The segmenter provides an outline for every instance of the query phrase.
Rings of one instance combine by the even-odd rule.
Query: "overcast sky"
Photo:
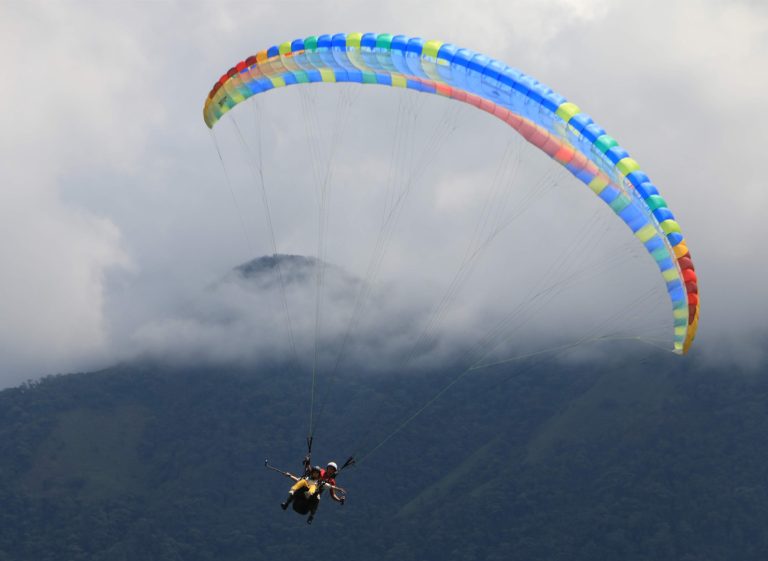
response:
[[[230,175],[230,186],[200,112],[212,83],[234,63],[267,46],[311,34],[360,31],[390,32],[439,39],[480,51],[531,74],[585,109],[638,160],[660,189],[683,229],[699,273],[702,307],[700,328],[694,351],[729,358],[762,356],[753,334],[765,331],[768,308],[764,261],[768,197],[760,169],[768,125],[763,106],[768,86],[768,4],[755,1],[504,0],[484,2],[301,2],[44,2],[0,0],[0,97],[4,104],[0,119],[0,386],[45,374],[98,368],[144,351],[182,350],[209,345],[213,355],[258,353],[271,341],[243,351],[267,316],[283,319],[279,292],[257,295],[225,276],[232,267],[271,250],[258,191],[248,193],[231,127],[216,131]],[[400,235],[393,238],[366,316],[360,332],[380,361],[389,351],[402,353],[430,310],[429,294],[443,294],[439,282],[451,257],[463,252],[461,233],[473,229],[460,212],[477,206],[471,186],[490,183],[507,146],[525,161],[531,152],[510,140],[511,130],[466,108],[453,115],[441,99],[429,104],[415,134],[427,134],[453,118],[457,128],[402,217]],[[549,186],[481,264],[460,301],[440,323],[457,340],[514,309],[497,310],[504,289],[519,296],[542,280],[518,274],[522,267],[546,267],[546,261],[526,254],[567,254],[569,237],[599,210],[599,225],[610,239],[596,250],[595,266],[604,265],[614,251],[630,251],[617,220],[597,200],[572,194],[584,187],[557,174]],[[377,231],[364,229],[378,202],[349,187],[387,173],[389,137],[360,132],[384,130],[402,107],[419,111],[423,101],[365,91],[351,90],[347,144],[337,159],[331,218],[349,229],[328,229],[328,260],[343,268],[329,278],[323,311],[327,338],[342,335],[352,303],[334,301],[333,291],[365,278],[367,248]],[[332,115],[337,94],[288,92],[260,100],[268,186],[272,184],[277,245],[280,252],[316,254],[316,225],[308,226],[314,194],[277,188],[308,183],[307,152],[296,148],[306,133],[299,108],[308,103]],[[530,324],[529,334],[590,320],[587,300],[602,292],[614,303],[627,276],[641,280],[631,290],[651,290],[647,304],[667,314],[652,261],[645,257],[602,274],[599,283],[578,287]],[[301,353],[311,353],[315,305],[294,294],[290,305]],[[549,178],[546,167],[533,157],[528,169],[516,172],[520,193]],[[252,135],[254,112],[241,111],[238,122]],[[572,223],[562,208],[575,208]],[[245,315],[238,307],[263,310]],[[425,250],[436,258],[423,263]]]

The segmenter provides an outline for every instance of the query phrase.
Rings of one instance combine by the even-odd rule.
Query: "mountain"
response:
[[[299,470],[308,426],[310,374],[285,365],[173,367],[160,362],[127,364],[99,372],[53,376],[0,393],[0,560],[183,561],[339,558],[389,560],[588,560],[763,561],[768,553],[768,489],[767,485],[768,381],[762,373],[720,368],[695,359],[659,358],[570,363],[540,360],[466,375],[396,433],[396,428],[454,379],[456,369],[377,375],[341,371],[333,383],[321,377],[314,405],[316,420],[314,460],[323,462],[356,454],[359,463],[342,473],[338,482],[350,491],[346,506],[324,499],[311,528],[301,516],[278,508],[291,482],[263,466],[265,458],[285,469]]]
[[[345,271],[340,267],[311,256],[287,254],[272,254],[258,257],[236,267],[224,278],[224,282],[231,282],[239,280],[246,280],[260,288],[270,288],[285,285],[307,285],[313,288],[318,273],[331,278],[329,282],[340,285],[347,289],[354,289],[360,281]]]

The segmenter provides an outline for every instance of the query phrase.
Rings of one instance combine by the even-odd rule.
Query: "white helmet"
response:
[[[330,462],[327,464],[327,468],[333,468],[337,471],[338,471],[338,467],[336,463],[334,462]]]

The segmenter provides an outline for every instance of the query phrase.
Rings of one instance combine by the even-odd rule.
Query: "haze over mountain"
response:
[[[472,361],[472,347],[493,331],[493,324],[510,313],[509,305],[497,305],[492,315],[484,316],[479,306],[456,306],[455,318],[448,314],[429,318],[435,295],[432,286],[413,288],[419,281],[406,276],[401,283],[374,283],[357,277],[340,266],[310,256],[277,254],[261,256],[238,266],[168,314],[141,326],[132,336],[133,344],[124,360],[132,360],[136,356],[180,363],[282,361],[289,357],[303,368],[316,368],[329,374],[341,360],[344,367],[384,373],[405,366],[412,368],[431,368],[446,361]],[[520,329],[522,322],[532,319],[528,314],[495,335],[499,340],[486,354],[498,347],[504,359],[513,353],[504,343],[504,337]],[[526,348],[536,350],[556,344],[551,341],[539,341],[539,345]]]

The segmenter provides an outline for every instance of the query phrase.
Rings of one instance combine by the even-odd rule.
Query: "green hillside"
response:
[[[455,385],[420,416],[367,456],[396,426],[450,380],[451,371],[391,375],[341,374],[318,425],[314,457],[319,463],[357,453],[363,461],[343,473],[339,482],[351,490],[348,502],[343,508],[324,499],[313,527],[297,514],[279,509],[289,481],[263,468],[264,457],[287,469],[299,469],[307,427],[309,388],[305,375],[278,366],[173,368],[160,365],[127,365],[96,373],[56,376],[0,393],[0,560],[188,561],[359,558],[389,560],[595,560],[755,561],[768,558],[768,447],[768,378],[761,373],[714,368],[688,360],[656,357],[642,361],[625,358],[613,364],[536,364],[479,372]]]

